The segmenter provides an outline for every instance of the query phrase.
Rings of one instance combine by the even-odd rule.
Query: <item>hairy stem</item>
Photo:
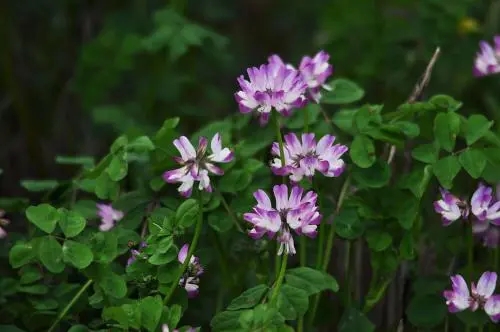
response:
[[[75,295],[57,317],[53,324],[51,326],[47,331],[48,332],[52,332],[57,326],[61,320],[65,317],[68,312],[76,302],[93,282],[93,280],[89,279]]]
[[[174,282],[168,291],[163,301],[165,305],[168,303],[177,287],[182,276],[186,270],[190,262],[191,258],[193,254],[196,249],[201,232],[202,227],[203,215],[203,203],[201,197],[201,192],[198,198],[200,206],[200,211],[198,216],[198,220],[196,225],[194,234],[193,239],[189,247],[188,253],[185,260],[182,265],[174,279]]]

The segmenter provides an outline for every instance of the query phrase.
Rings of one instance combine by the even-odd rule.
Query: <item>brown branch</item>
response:
[[[420,79],[417,82],[412,92],[405,103],[413,103],[417,101],[421,96],[424,90],[428,84],[431,78],[432,72],[435,64],[440,54],[440,47],[437,47],[426,68]],[[391,164],[394,158],[396,150],[396,146],[392,145],[390,149],[387,161],[388,164]]]

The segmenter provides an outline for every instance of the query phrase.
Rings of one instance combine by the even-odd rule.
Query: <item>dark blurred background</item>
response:
[[[499,83],[495,76],[479,79],[472,76],[473,59],[481,39],[490,40],[499,31],[500,1],[454,0],[307,0],[198,0],[194,1],[120,0],[96,1],[58,0],[8,0],[0,2],[0,170],[0,196],[19,196],[27,193],[19,184],[20,179],[66,178],[73,175],[74,168],[55,164],[56,155],[90,155],[98,157],[106,152],[110,141],[120,133],[150,133],[159,127],[165,118],[180,115],[184,132],[196,130],[200,125],[238,111],[233,95],[237,88],[235,79],[249,66],[262,64],[271,53],[279,53],[286,61],[297,64],[304,54],[314,55],[320,48],[329,51],[336,77],[348,77],[363,86],[367,93],[365,101],[384,104],[387,111],[406,100],[437,45],[443,49],[426,94],[446,93],[465,103],[465,112],[481,112],[499,121],[498,100]]]

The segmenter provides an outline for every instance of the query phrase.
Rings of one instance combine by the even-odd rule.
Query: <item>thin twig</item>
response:
[[[417,101],[421,96],[423,91],[428,84],[431,78],[432,72],[435,64],[440,54],[440,47],[437,47],[424,72],[421,77],[417,82],[412,92],[406,102],[407,103],[413,103]],[[394,158],[396,150],[396,146],[392,145],[390,149],[387,161],[388,164],[391,164]]]

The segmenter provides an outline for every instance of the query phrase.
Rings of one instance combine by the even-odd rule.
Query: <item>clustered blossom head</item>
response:
[[[193,185],[197,181],[199,182],[198,189],[207,191],[211,193],[212,189],[210,182],[209,173],[219,175],[223,175],[225,172],[214,163],[225,163],[230,162],[233,158],[233,152],[227,148],[222,148],[222,141],[221,136],[218,132],[212,139],[210,145],[212,153],[206,156],[208,142],[205,137],[200,137],[197,151],[193,146],[186,136],[182,136],[172,142],[180,153],[181,157],[175,157],[175,159],[182,167],[177,169],[165,172],[163,175],[164,180],[169,183],[182,183],[177,190],[185,197],[190,197],[192,192]]]
[[[311,191],[307,192],[304,196],[304,190],[298,186],[293,186],[289,196],[289,191],[287,185],[274,185],[273,190],[275,201],[275,206],[274,208],[269,197],[263,190],[259,190],[254,193],[257,203],[252,212],[244,214],[244,219],[254,226],[249,233],[251,237],[256,239],[260,238],[266,234],[269,238],[273,238],[278,233],[277,239],[280,244],[278,255],[284,254],[296,254],[294,242],[291,232],[292,229],[297,235],[305,235],[309,237],[315,237],[317,232],[317,226],[320,222],[321,216],[316,205],[317,194]]]
[[[118,221],[124,217],[124,212],[114,209],[111,204],[97,204],[98,214],[101,219],[101,223],[99,227],[100,231],[108,231],[112,229]]]
[[[163,324],[162,327],[162,332],[170,332],[170,330],[167,324]],[[185,331],[188,332],[196,332],[197,330],[197,329],[190,327]],[[175,329],[171,332],[179,332],[179,330],[177,329]]]
[[[474,62],[474,68],[473,72],[475,76],[483,76],[500,73],[500,36],[494,36],[494,48],[488,43],[484,41],[480,41],[480,52],[477,53],[476,58]]]
[[[489,272],[487,271],[482,274],[477,284],[471,283],[471,289],[470,293],[466,282],[461,275],[455,275],[451,277],[452,286],[452,290],[445,290],[443,296],[445,297],[449,312],[454,313],[468,309],[472,311],[483,309],[493,322],[497,323],[500,319],[500,295],[494,295],[497,279],[497,274],[494,272]]]
[[[204,269],[199,262],[198,257],[192,255],[189,262],[188,266],[183,276],[179,281],[179,285],[184,288],[187,292],[189,299],[197,296],[199,292],[199,277],[204,273]],[[187,256],[189,249],[189,244],[184,244],[178,254],[178,260],[182,265],[187,258]]]
[[[7,236],[7,232],[2,228],[10,223],[10,222],[8,219],[4,218],[5,212],[5,211],[0,209],[0,239],[3,238],[5,238]]]
[[[137,258],[141,256],[141,249],[142,249],[148,246],[147,245],[145,242],[141,242],[138,247],[137,249],[131,248],[130,251],[130,257],[128,258],[126,266],[128,267],[129,266],[137,260]]]
[[[304,95],[307,89],[307,85],[299,71],[290,66],[286,66],[282,61],[276,61],[276,56],[271,56],[268,60],[268,64],[262,64],[259,68],[255,67],[248,68],[247,72],[249,80],[246,80],[243,75],[237,78],[241,90],[235,93],[235,98],[238,103],[239,107],[241,113],[257,112],[260,117],[260,121],[261,125],[265,125],[268,121],[273,109],[285,116],[289,116],[293,109],[301,107],[305,105],[307,100]]]
[[[302,78],[307,85],[309,97],[315,102],[319,103],[321,96],[321,88],[331,91],[331,87],[325,83],[327,79],[332,73],[333,69],[332,65],[328,63],[330,56],[324,50],[320,51],[312,58],[308,56],[304,56],[300,62],[298,70]],[[286,66],[289,68],[294,69],[293,65],[287,64],[285,65],[282,59],[278,55],[274,55],[269,58],[270,62]]]
[[[442,198],[434,203],[434,208],[437,213],[441,214],[444,226],[447,226],[459,219],[474,216],[471,220],[473,233],[477,236],[481,238],[484,245],[492,248],[497,247],[500,243],[500,199],[498,189],[496,198],[494,197],[492,188],[480,183],[477,189],[473,194],[469,203],[465,200],[461,200],[442,188],[441,190]]]
[[[294,133],[290,133],[284,136],[285,143],[284,146],[284,157],[285,165],[282,165],[280,149],[278,142],[274,142],[271,151],[272,155],[276,156],[271,163],[271,169],[277,175],[289,175],[291,181],[296,182],[300,181],[304,176],[310,178],[318,171],[328,177],[337,177],[342,173],[345,167],[345,163],[341,158],[344,153],[348,151],[348,147],[340,144],[333,145],[336,138],[331,135],[325,135],[317,142],[313,133],[303,133],[300,141]]]

